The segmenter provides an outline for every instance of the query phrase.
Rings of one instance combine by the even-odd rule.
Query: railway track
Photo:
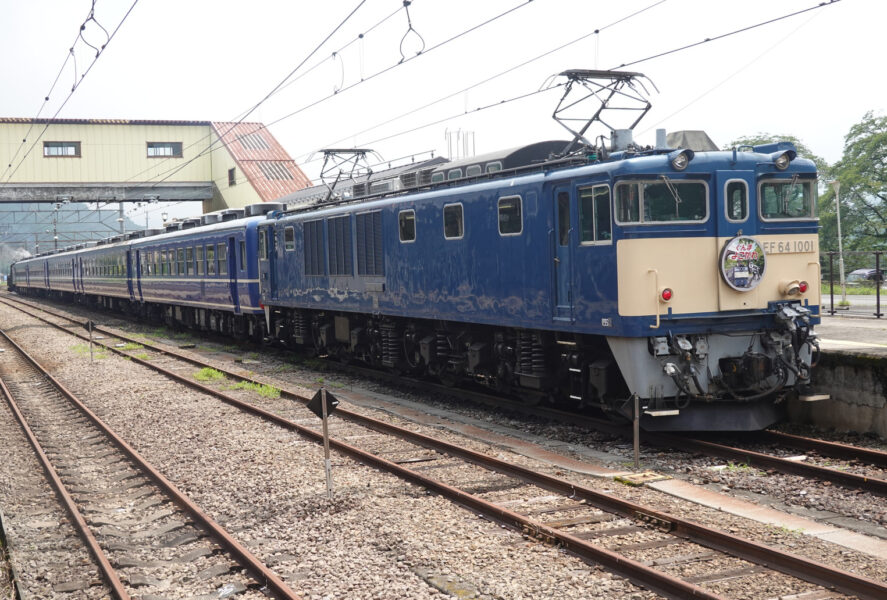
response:
[[[296,595],[270,570],[208,516],[72,394],[4,332],[0,331],[0,390],[27,437],[61,503],[94,561],[92,566],[80,565],[79,586],[89,588],[96,584],[93,566],[100,572],[105,591],[100,594],[126,600],[134,593],[161,592],[172,585],[192,595],[211,594],[221,598],[239,594],[260,599],[265,591],[279,598],[297,599]]]
[[[780,590],[777,595],[804,594],[810,598],[838,597],[842,593],[864,598],[879,598],[887,595],[885,584],[768,547],[566,481],[340,408],[337,414],[348,422],[336,431],[333,448],[362,462],[392,473],[537,540],[562,547],[592,563],[601,564],[639,584],[668,597],[745,598],[747,578],[767,578],[770,587]],[[322,439],[316,426],[307,425],[302,395],[283,389],[279,401],[255,405],[193,381],[193,365],[209,366],[224,372],[232,379],[267,384],[165,348],[158,348],[137,339],[144,353],[159,352],[165,359],[146,360],[115,348],[116,343],[103,341],[105,347],[129,355],[130,359],[315,441]],[[122,341],[122,334],[108,330],[101,332]],[[55,325],[72,334],[70,326]],[[362,447],[353,446],[349,441],[359,441]]]

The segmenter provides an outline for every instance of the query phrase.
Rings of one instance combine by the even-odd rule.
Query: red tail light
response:
[[[673,295],[673,292],[671,288],[664,288],[661,293],[660,297],[662,302],[668,302],[672,299]]]
[[[802,294],[807,292],[809,287],[808,283],[805,281],[801,281],[799,284],[799,290]]]

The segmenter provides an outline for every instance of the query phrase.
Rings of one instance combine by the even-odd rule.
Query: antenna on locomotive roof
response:
[[[642,80],[646,80],[657,93],[659,89],[643,73],[622,71],[592,70],[570,70],[560,73],[558,77],[567,77],[565,91],[552,116],[554,120],[573,134],[573,138],[560,154],[565,156],[575,149],[580,142],[591,148],[595,145],[586,138],[586,133],[593,124],[598,123],[606,127],[608,132],[623,130],[632,130],[653,106],[646,97],[649,93]],[[627,112],[641,112],[629,127],[616,127],[610,124],[608,115],[611,111],[624,116]],[[598,107],[588,118],[588,103]],[[606,113],[609,120],[603,119]]]
[[[323,149],[324,159],[320,174],[321,182],[328,187],[328,194],[322,202],[328,202],[333,195],[336,185],[342,180],[352,180],[362,176],[370,177],[372,170],[367,161],[367,155],[372,154],[381,160],[381,156],[377,153],[370,149],[350,148],[352,149]]]

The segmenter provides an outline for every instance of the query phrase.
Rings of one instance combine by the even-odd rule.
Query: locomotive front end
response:
[[[815,399],[809,380],[819,352],[814,326],[819,321],[820,289],[816,171],[811,161],[796,159],[793,147],[781,143],[744,152],[698,153],[680,180],[664,174],[665,193],[659,183],[636,184],[639,225],[649,216],[647,230],[635,226],[617,242],[619,315],[632,324],[630,336],[609,337],[607,341],[630,391],[640,397],[642,426],[649,430],[759,430],[783,417],[787,398]],[[694,216],[674,222],[650,215],[680,213],[687,208],[663,208],[698,203]],[[624,210],[617,183],[616,211]],[[626,405],[618,409],[628,417],[631,408]]]

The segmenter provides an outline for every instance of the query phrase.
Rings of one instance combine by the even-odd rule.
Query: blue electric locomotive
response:
[[[595,406],[628,416],[632,395],[640,398],[644,428],[666,430],[754,430],[779,420],[786,395],[806,393],[817,341],[811,326],[818,322],[819,284],[816,168],[810,160],[798,159],[791,143],[722,152],[630,148],[601,160],[592,156],[476,175],[414,189],[269,215],[259,226],[260,291],[271,336],[289,345],[306,345],[321,353],[450,380],[470,379],[500,390],[531,390],[555,400]]]

